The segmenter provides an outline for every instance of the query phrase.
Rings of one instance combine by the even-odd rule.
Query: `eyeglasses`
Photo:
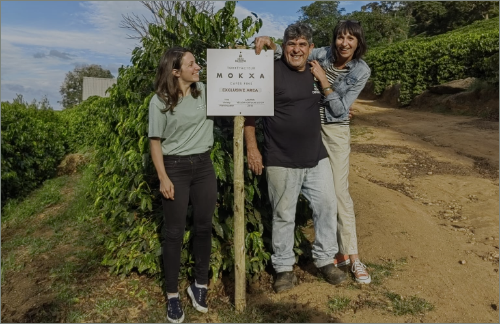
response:
[[[356,20],[340,20],[339,23],[351,22],[354,23],[359,24],[361,27],[361,22]]]

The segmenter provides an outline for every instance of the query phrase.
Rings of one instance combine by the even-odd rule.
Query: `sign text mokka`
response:
[[[248,73],[247,79],[255,79],[255,73]],[[238,73],[238,78],[240,79],[244,79],[244,73]],[[228,73],[227,77],[230,78],[232,78],[236,76],[232,73]],[[217,73],[217,77],[215,78],[223,78],[223,77],[222,73]],[[265,79],[264,74],[261,73],[259,78],[261,79]]]

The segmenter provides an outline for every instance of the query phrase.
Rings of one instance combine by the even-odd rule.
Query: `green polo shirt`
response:
[[[201,95],[195,99],[190,95],[182,99],[175,108],[173,112],[163,112],[160,110],[165,109],[165,105],[156,94],[152,98],[149,105],[149,125],[148,138],[161,138],[162,150],[163,155],[186,155],[203,153],[211,149],[214,141],[213,134],[213,120],[206,117],[206,89],[204,83],[196,82],[197,86],[201,91]]]

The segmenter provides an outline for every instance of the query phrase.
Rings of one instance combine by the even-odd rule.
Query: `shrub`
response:
[[[92,96],[80,104],[74,107],[76,109],[65,109],[60,114],[65,126],[67,134],[66,140],[69,151],[72,152],[84,151],[97,145],[101,145],[100,137],[101,139],[107,130],[103,129],[99,126],[105,121],[105,117],[108,113],[106,110],[110,102],[109,98],[103,98],[95,96]],[[102,133],[97,133],[100,129]]]
[[[417,37],[391,45],[372,49],[366,54],[366,61],[372,70],[371,79],[374,83],[374,94],[380,94],[390,85],[401,84],[399,100],[401,105],[407,105],[417,95],[421,93],[430,86],[445,83],[450,81],[467,77],[476,77],[485,79],[489,82],[498,85],[499,22],[498,18],[476,22],[470,25],[441,35],[430,37]]]
[[[53,111],[46,100],[29,104],[23,101],[22,95],[11,102],[1,102],[2,119],[1,128],[1,169],[2,173],[1,178],[2,184],[1,197],[3,206],[8,199],[23,197],[37,187],[45,180],[55,175],[57,166],[67,152],[66,137],[66,130],[58,113]]]

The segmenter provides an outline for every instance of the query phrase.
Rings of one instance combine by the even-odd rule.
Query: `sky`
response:
[[[131,31],[120,27],[124,15],[150,16],[150,12],[138,1],[0,1],[1,21],[1,101],[11,101],[21,93],[25,101],[30,102],[34,100],[41,101],[45,96],[55,110],[63,109],[59,103],[62,99],[59,91],[67,72],[73,71],[76,66],[83,64],[99,64],[102,68],[110,70],[114,77],[118,77],[118,67],[130,65],[131,52],[136,46],[140,46],[139,41],[127,38]],[[296,21],[301,7],[309,5],[313,1],[238,1],[235,12],[237,18],[242,19],[254,12],[263,20],[263,26],[258,35],[267,35],[281,38],[287,25]],[[346,13],[358,10],[369,1],[341,1],[339,8],[345,8]],[[220,9],[224,5],[224,1],[215,1],[215,10]]]

